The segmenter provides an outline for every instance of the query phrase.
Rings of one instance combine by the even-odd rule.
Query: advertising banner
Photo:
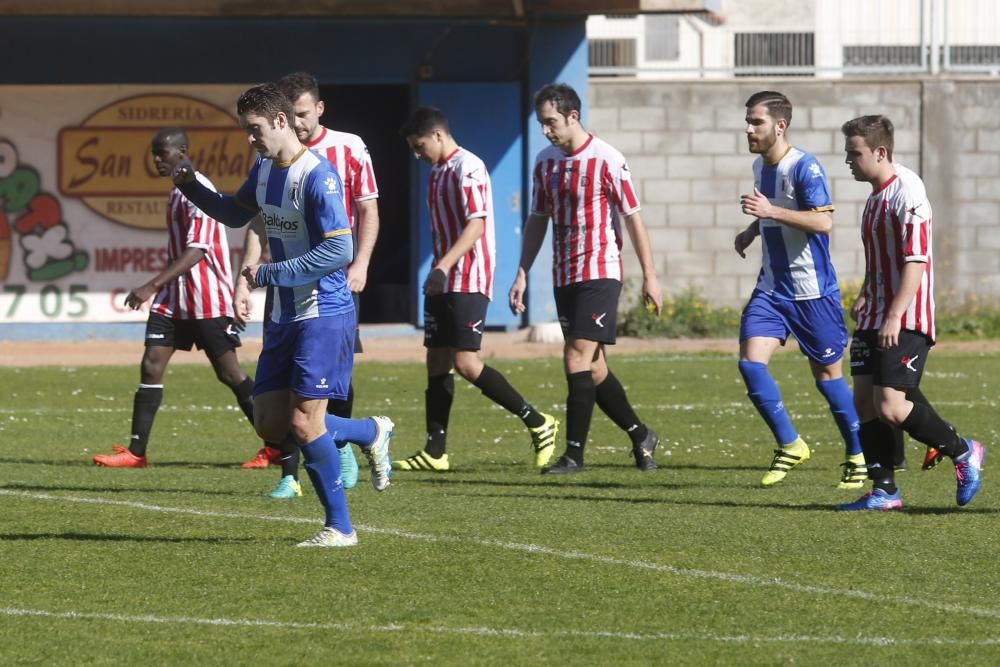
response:
[[[244,180],[255,155],[235,117],[235,101],[246,85],[202,86],[0,86],[0,323],[69,322],[105,323],[145,321],[147,310],[133,311],[125,307],[124,298],[131,288],[139,287],[167,266],[166,203],[173,183],[158,174],[153,164],[150,145],[154,134],[163,127],[183,127],[189,135],[189,153],[197,169],[207,176],[220,192],[233,193]],[[245,230],[229,230],[228,237],[234,272],[239,268]],[[254,313],[259,321],[263,305],[263,292],[257,291]]]

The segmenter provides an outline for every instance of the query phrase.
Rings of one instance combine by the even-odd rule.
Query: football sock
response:
[[[544,419],[531,405],[527,404],[521,395],[512,387],[503,374],[489,366],[484,366],[479,376],[473,383],[485,396],[505,409],[521,418],[525,425],[531,428],[540,426],[544,423]]]
[[[895,438],[893,433],[894,427],[878,419],[874,419],[859,425],[858,436],[868,469],[868,477],[877,483],[881,480],[887,480],[894,485],[894,446]]]
[[[234,394],[241,409],[252,425],[254,424],[253,395],[254,380],[248,377],[237,386],[232,388]]]
[[[325,512],[325,526],[334,528],[347,535],[353,531],[348,512],[345,494],[340,476],[340,458],[330,433],[326,432],[313,441],[300,447],[305,461],[304,466]]]
[[[626,432],[634,445],[641,443],[648,434],[648,429],[639,419],[629,402],[624,389],[618,380],[609,369],[607,376],[600,384],[595,387],[595,401],[597,406],[620,428]]]
[[[895,426],[890,425],[893,435],[893,459],[894,467],[901,465],[905,462],[905,452],[904,435],[902,429]]]
[[[328,414],[324,417],[326,426],[333,440],[355,443],[365,449],[374,442],[377,434],[377,428],[373,419],[369,418],[361,419],[348,419]]]
[[[130,443],[128,448],[130,452],[136,456],[145,456],[149,437],[155,416],[162,401],[163,393],[163,384],[153,385],[140,384],[134,396]]]
[[[596,400],[596,391],[590,371],[583,371],[567,375],[568,391],[566,412],[567,430],[567,444],[566,455],[574,460],[579,464],[583,463],[584,450],[589,432],[593,410]]]
[[[444,454],[446,447],[446,434],[454,393],[454,376],[451,372],[442,375],[428,376],[428,384],[425,393],[425,411],[427,438],[425,449],[426,453],[435,458],[439,458]]]
[[[861,445],[858,437],[859,421],[853,401],[853,394],[845,379],[841,377],[833,380],[817,381],[816,386],[827,401],[831,412],[844,440],[846,456],[851,456],[861,453]]]
[[[914,403],[913,408],[900,425],[913,439],[931,447],[935,447],[943,454],[951,458],[964,454],[969,448],[955,430],[953,426],[939,417],[932,406],[921,403]]]
[[[346,399],[329,399],[327,406],[327,413],[343,418],[349,419],[352,417],[354,397],[353,381],[349,386],[348,394]],[[338,447],[342,445],[338,443]]]
[[[758,362],[740,361],[738,365],[748,391],[748,396],[770,429],[779,445],[785,445],[798,440],[798,435],[792,424],[783,404],[779,388],[770,375],[766,364]]]
[[[282,471],[282,477],[290,475],[298,481],[298,470],[300,459],[300,448],[294,437],[290,432],[282,443],[267,443],[267,445],[280,450],[281,454],[280,460]]]

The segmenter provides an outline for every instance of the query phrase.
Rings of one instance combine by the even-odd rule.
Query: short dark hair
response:
[[[414,136],[424,136],[436,129],[442,129],[445,133],[450,134],[448,119],[439,109],[429,106],[422,106],[413,111],[400,129],[400,133],[403,138]]]
[[[237,103],[237,114],[241,116],[250,113],[262,116],[273,124],[278,113],[284,113],[290,124],[294,118],[292,103],[275,83],[264,83],[249,89],[242,94]]]
[[[760,105],[764,105],[767,109],[770,116],[775,119],[784,119],[790,125],[792,118],[792,104],[784,94],[774,91],[761,91],[754,94],[747,100],[745,105],[747,109]]]
[[[152,141],[152,145],[167,145],[181,147],[190,145],[186,131],[182,128],[178,127],[167,127],[159,130],[154,137]]]
[[[311,94],[316,102],[320,101],[319,85],[314,75],[304,72],[294,72],[283,76],[276,82],[278,86],[293,104],[298,98],[307,93]]]
[[[551,102],[557,112],[566,117],[574,110],[581,115],[581,101],[575,90],[569,85],[562,83],[552,83],[544,86],[534,94],[534,107],[537,112],[546,102]]]
[[[861,137],[869,149],[874,150],[880,146],[886,147],[887,156],[891,161],[894,147],[894,127],[890,119],[883,115],[866,115],[847,121],[841,128],[845,138],[857,136]]]

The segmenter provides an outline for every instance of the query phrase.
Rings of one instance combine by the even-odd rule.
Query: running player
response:
[[[440,110],[430,107],[422,107],[413,112],[400,131],[416,157],[432,166],[427,193],[434,263],[423,286],[426,359],[428,381],[425,397],[427,439],[424,449],[405,459],[392,462],[395,469],[445,471],[450,468],[446,446],[447,431],[454,392],[454,370],[478,388],[488,398],[520,418],[531,434],[535,467],[544,467],[552,457],[559,421],[528,404],[499,371],[483,363],[479,355],[488,305],[492,297],[495,265],[495,226],[490,178],[483,160],[460,146],[450,132],[447,118]]]
[[[229,250],[225,232],[212,217],[204,214],[176,188],[169,193],[167,206],[168,266],[145,284],[130,291],[125,300],[127,306],[136,311],[155,294],[148,318],[145,337],[145,349],[140,368],[140,383],[134,397],[131,434],[128,449],[115,445],[113,454],[103,454],[92,457],[96,466],[142,468],[147,466],[147,446],[154,419],[162,400],[164,373],[176,349],[191,351],[194,344],[205,352],[218,378],[234,392],[238,403],[252,425],[254,420],[252,396],[253,382],[241,368],[235,350],[241,343],[231,327],[234,314]],[[182,128],[163,128],[152,139],[153,162],[160,176],[169,177],[177,164],[188,159],[189,140]],[[202,174],[196,171],[193,176],[206,188],[214,190],[213,184]]]
[[[760,91],[746,101],[746,133],[749,151],[760,156],[753,162],[754,192],[741,196],[742,212],[755,218],[735,239],[734,248],[741,257],[757,236],[762,238],[762,266],[756,286],[741,316],[739,369],[746,385],[748,396],[774,435],[778,448],[760,484],[768,488],[784,480],[789,470],[810,458],[810,449],[792,425],[778,386],[767,369],[772,354],[792,333],[807,358],[818,389],[825,399],[844,440],[846,460],[838,488],[862,488],[866,475],[865,461],[858,438],[858,421],[850,388],[842,375],[841,360],[848,341],[837,279],[829,254],[829,233],[832,227],[832,206],[825,171],[812,155],[787,143],[786,133],[792,117],[792,105],[783,94],[772,91]]]
[[[549,217],[553,222],[553,273],[556,306],[564,336],[564,364],[568,387],[566,415],[566,452],[542,473],[554,474],[575,473],[584,470],[584,452],[595,403],[629,436],[636,465],[642,472],[655,470],[654,451],[659,442],[657,434],[640,420],[628,400],[623,387],[607,366],[605,346],[615,344],[617,306],[622,285],[621,226],[622,216],[643,272],[643,292],[647,305],[660,314],[662,295],[628,166],[621,152],[586,131],[581,123],[581,103],[575,90],[564,84],[548,84],[534,95],[535,114],[543,133],[552,145],[539,153],[534,164],[531,212],[525,223],[520,266],[508,298],[513,313],[525,312],[526,277],[545,237]]]
[[[219,195],[200,185],[184,164],[175,169],[174,179],[185,195],[224,224],[241,227],[259,213],[264,220],[273,263],[245,267],[248,288],[275,285],[273,314],[266,324],[265,344],[258,362],[254,398],[257,431],[266,442],[280,442],[290,430],[301,447],[307,472],[326,514],[325,527],[314,537],[298,546],[341,547],[358,543],[350,520],[340,474],[340,458],[331,434],[362,445],[370,464],[373,485],[379,492],[389,485],[390,464],[388,446],[393,424],[386,416],[356,421],[325,414],[327,398],[346,399],[351,375],[356,322],[354,306],[343,270],[354,256],[350,227],[343,204],[341,179],[330,162],[303,146],[295,134],[292,104],[277,85],[263,84],[243,92],[236,110],[250,142],[260,155],[235,197]]]
[[[313,75],[301,71],[282,76],[276,83],[292,102],[296,135],[303,144],[326,158],[334,165],[343,182],[343,203],[350,221],[355,245],[355,256],[346,271],[348,286],[353,295],[356,311],[359,305],[358,295],[365,289],[369,264],[379,231],[378,192],[372,159],[364,141],[358,135],[326,129],[319,121],[326,109],[320,95],[318,83]],[[290,497],[287,490],[297,478],[298,459],[297,448],[286,440],[285,446],[265,445],[252,460],[244,464],[243,468],[262,468],[277,463],[281,463],[282,475],[277,488],[269,494],[273,497]],[[258,219],[248,227],[244,245],[243,265],[256,264],[262,255],[263,223]],[[345,441],[336,440],[341,459],[341,477],[346,489],[354,488],[358,477],[358,466],[352,450]],[[354,389],[352,381],[346,400],[331,399],[327,406],[328,413],[349,419],[353,412]],[[249,317],[251,301],[243,279],[238,278],[235,301],[238,321]],[[356,331],[355,353],[363,352],[360,331]]]
[[[935,343],[935,307],[933,295],[932,209],[922,180],[912,171],[893,162],[894,127],[886,116],[873,115],[856,118],[843,125],[846,160],[856,181],[868,182],[873,187],[862,216],[861,233],[866,259],[865,281],[851,311],[857,324],[851,345],[851,367],[856,408],[861,419],[860,438],[874,488],[856,502],[838,506],[839,510],[893,510],[902,508],[901,495],[894,478],[894,426],[955,462],[956,504],[963,506],[972,501],[979,489],[986,450],[978,441],[962,437],[939,416],[918,388],[930,349]]]

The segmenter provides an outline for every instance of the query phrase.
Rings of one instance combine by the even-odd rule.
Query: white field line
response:
[[[811,595],[847,598],[875,602],[881,605],[890,604],[918,607],[944,612],[971,615],[988,618],[1000,618],[1000,608],[974,607],[904,596],[885,595],[859,590],[833,588],[788,582],[776,577],[772,578],[680,567],[639,560],[629,560],[576,551],[566,551],[535,544],[466,537],[427,534],[401,530],[381,528],[356,524],[355,528],[360,531],[428,542],[449,542],[471,544],[571,560],[587,561],[615,567],[656,572],[687,578],[719,581],[753,587],[771,587]],[[154,512],[216,518],[319,524],[318,520],[308,518],[210,511],[154,505],[140,502],[45,494],[0,488],[0,495],[52,501],[116,506]]]
[[[537,631],[512,628],[430,626],[407,625],[396,623],[381,625],[366,625],[347,623],[313,623],[235,618],[203,618],[179,616],[131,615],[69,611],[59,612],[11,607],[0,607],[0,616],[13,617],[37,617],[61,620],[190,625],[308,630],[331,630],[372,634],[386,632],[429,632],[439,634],[523,639],[565,637],[570,638],[593,638],[631,641],[710,642],[741,644],[756,644],[760,643],[789,644],[802,643],[880,646],[1000,646],[1000,639],[994,638],[966,640],[962,639],[900,639],[888,637],[855,637],[807,635],[763,636],[741,634],[687,633],[634,633],[603,631],[561,630]]]

